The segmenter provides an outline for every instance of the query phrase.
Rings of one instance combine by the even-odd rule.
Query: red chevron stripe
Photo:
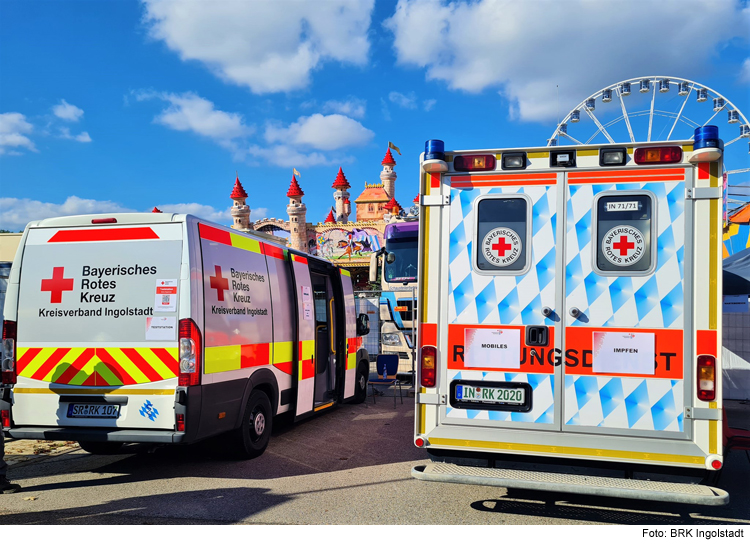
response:
[[[42,380],[56,367],[58,363],[70,350],[70,348],[57,348],[52,354],[31,377],[33,379]]]
[[[178,360],[168,353],[168,351],[164,348],[153,348],[151,351],[157,356],[172,373],[176,376],[178,375],[179,367]]]
[[[44,348],[29,348],[22,356],[18,361],[18,372],[21,373],[42,350]]]
[[[103,348],[97,348],[96,354],[100,361],[125,385],[137,384],[136,382],[125,369],[122,368],[109,353]]]
[[[292,373],[292,362],[275,362],[274,365],[275,367],[284,373],[287,374],[291,375]]]
[[[55,382],[61,384],[68,384],[85,366],[93,357],[95,352],[94,348],[86,348],[70,365],[61,376],[56,379]]]
[[[132,362],[140,369],[150,382],[162,381],[163,379],[134,348],[121,348],[121,350],[128,358]]]

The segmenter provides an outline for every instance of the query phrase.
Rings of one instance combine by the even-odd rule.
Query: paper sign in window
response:
[[[145,336],[146,340],[163,341],[171,341],[176,339],[176,317],[146,317],[146,331]]]
[[[156,312],[172,312],[176,311],[177,303],[177,279],[156,279],[156,288],[154,310]]]
[[[594,373],[632,374],[655,375],[655,333],[601,332],[593,332],[593,365],[592,369]]]
[[[521,338],[519,329],[475,328],[467,328],[464,335],[465,353],[465,367],[507,369],[520,369],[520,348]]]

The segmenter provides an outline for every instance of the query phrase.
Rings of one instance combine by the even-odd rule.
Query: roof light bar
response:
[[[490,171],[496,169],[496,159],[494,155],[489,155],[480,154],[476,155],[461,155],[455,156],[453,162],[455,171]]]
[[[669,146],[666,147],[637,148],[634,153],[634,160],[636,164],[641,165],[679,163],[682,158],[682,151],[681,147],[675,146]]]
[[[115,218],[101,218],[97,219],[92,219],[91,223],[94,224],[106,224],[117,223],[117,219]]]

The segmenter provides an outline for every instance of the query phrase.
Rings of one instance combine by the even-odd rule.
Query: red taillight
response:
[[[424,346],[421,348],[420,369],[420,383],[422,387],[430,388],[435,386],[436,380],[436,363],[437,349],[433,346]]]
[[[634,153],[634,162],[639,165],[652,164],[658,164],[679,163],[682,159],[682,149],[677,146],[671,146],[667,147],[637,148]]]
[[[699,355],[697,362],[697,369],[698,379],[697,396],[700,401],[714,401],[716,397],[716,360],[714,356],[708,355]]]
[[[0,422],[3,428],[9,428],[10,426],[10,411],[8,410],[4,410],[0,411]]]
[[[179,371],[178,386],[195,386],[200,384],[201,372],[201,358],[202,352],[200,331],[195,323],[192,319],[181,319],[179,323]]]
[[[184,432],[185,430],[185,415],[183,414],[177,414],[176,417],[176,431],[180,432]]]
[[[92,219],[91,223],[94,224],[108,224],[117,223],[117,219],[115,218],[101,218],[97,219]]]
[[[2,376],[2,384],[10,385],[15,384],[17,380],[16,373],[16,356],[17,352],[16,345],[16,337],[17,329],[15,321],[5,320],[2,327],[2,339],[0,352],[1,364],[0,372]]]
[[[460,155],[454,157],[454,171],[487,171],[494,170],[496,166],[496,159],[494,155]]]

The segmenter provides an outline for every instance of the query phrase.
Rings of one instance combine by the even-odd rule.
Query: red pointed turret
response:
[[[289,189],[287,193],[287,197],[302,196],[305,194],[300,187],[296,179],[296,176],[293,175]]]
[[[390,148],[389,147],[384,158],[382,162],[381,161],[381,165],[396,165],[396,163],[392,155]]]
[[[334,223],[336,222],[334,217],[333,214],[333,210],[330,210],[328,215],[324,222],[325,223]]]
[[[394,199],[396,198],[392,198],[384,205],[384,209],[389,210],[387,211],[392,211],[395,209],[399,210],[397,212],[401,210],[402,208],[399,203]]]
[[[340,167],[336,178],[332,186],[333,188],[342,190],[350,188],[350,185],[343,172],[342,168]]]
[[[245,191],[237,175],[234,187],[230,195],[230,199],[238,199],[247,198],[248,196]]]
[[[349,204],[351,203],[349,199],[350,198],[344,198],[343,203],[345,204]]]
[[[152,213],[164,213],[156,207],[154,207],[152,211]]]
[[[414,199],[413,202],[413,203],[418,204],[420,200],[420,194],[417,194]]]

